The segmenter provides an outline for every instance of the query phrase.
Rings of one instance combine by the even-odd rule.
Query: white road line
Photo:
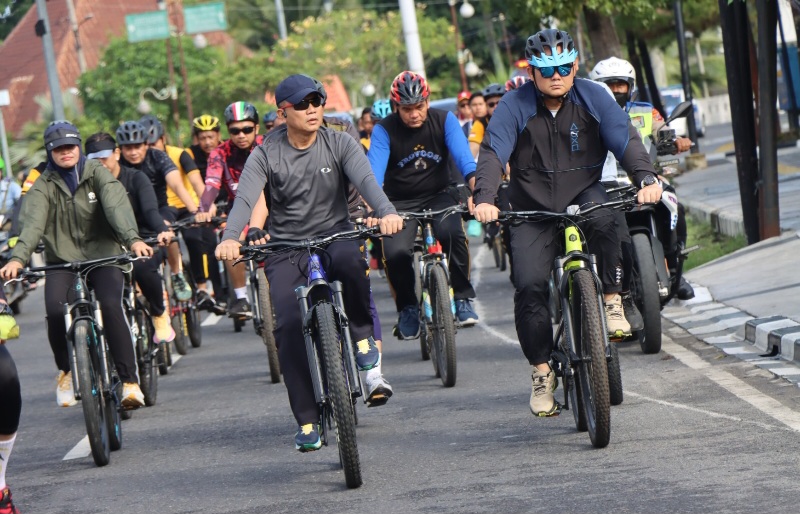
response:
[[[210,313],[206,318],[206,319],[201,322],[201,326],[209,326],[217,324],[222,318],[222,317],[217,315],[213,313]]]
[[[66,454],[62,460],[71,460],[88,457],[91,453],[91,448],[89,442],[88,435],[82,439]]]
[[[483,308],[477,296],[474,300],[474,308],[481,321],[476,325],[487,333],[505,343],[515,345],[519,345],[518,340],[509,337],[488,325]],[[475,270],[471,277],[471,283],[476,291],[481,280],[482,268],[477,264],[481,264],[488,252],[487,247],[482,244],[475,258]]]

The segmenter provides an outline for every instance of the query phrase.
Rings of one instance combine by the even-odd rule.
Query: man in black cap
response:
[[[264,143],[253,150],[240,177],[240,185],[222,242],[216,249],[217,259],[232,260],[239,257],[239,237],[263,191],[269,208],[268,238],[287,240],[300,240],[351,229],[345,183],[352,182],[381,219],[380,224],[383,234],[394,234],[402,228],[402,220],[378,185],[360,145],[346,133],[322,127],[324,101],[313,78],[303,75],[292,75],[281,82],[275,91],[279,117],[286,121],[285,126],[274,128],[267,136]],[[279,347],[279,356],[292,410],[299,426],[294,445],[300,452],[320,449],[319,412],[313,388],[304,341],[300,312],[294,290],[308,281],[296,259],[285,254],[270,257],[265,268],[276,318],[275,336]],[[338,241],[326,247],[326,272],[329,279],[342,282],[351,335],[356,344],[356,360],[360,370],[370,370],[380,363],[380,355],[374,342],[369,304],[370,285],[367,265],[356,241]],[[379,223],[374,219],[368,219],[370,225]]]

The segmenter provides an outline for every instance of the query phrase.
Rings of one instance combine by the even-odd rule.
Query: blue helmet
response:
[[[545,29],[529,37],[526,43],[525,53],[528,63],[534,67],[548,67],[569,64],[575,61],[578,54],[571,36],[565,31],[554,29]],[[549,56],[546,51],[548,47],[551,51]]]
[[[382,119],[392,113],[391,103],[389,99],[377,99],[373,104],[371,111],[371,115],[373,120],[377,121]]]

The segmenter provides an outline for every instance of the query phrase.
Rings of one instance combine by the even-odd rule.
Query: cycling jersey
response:
[[[249,150],[242,150],[237,147],[229,140],[223,142],[209,154],[205,180],[206,188],[201,198],[201,211],[206,212],[217,197],[223,185],[228,194],[229,205],[235,200],[239,179],[245,164],[251,152],[264,141],[264,135],[257,135],[253,144]]]
[[[203,178],[205,181],[207,167],[208,163],[208,156],[202,149],[199,145],[191,145],[186,151],[195,163]]]
[[[468,142],[473,143],[480,144],[483,140],[485,133],[485,128],[489,120],[488,116],[474,120],[470,129],[468,136]]]
[[[183,149],[175,146],[166,145],[166,151],[170,158],[177,167],[178,171],[180,171],[184,187],[192,198],[197,205],[199,200],[189,178],[189,174],[195,172],[199,173],[197,165],[187,152]],[[170,187],[167,187],[167,201],[169,206],[179,209],[185,209],[186,207],[184,203]]]
[[[124,156],[121,156],[119,161],[121,165],[140,170],[150,179],[154,189],[158,203],[159,208],[167,206],[167,189],[166,176],[173,171],[177,170],[176,165],[165,152],[153,148],[149,148],[146,153],[144,160],[135,166],[125,160]]]
[[[169,230],[159,213],[157,201],[152,185],[146,176],[137,170],[121,165],[117,180],[125,187],[136,219],[140,235],[153,235]]]

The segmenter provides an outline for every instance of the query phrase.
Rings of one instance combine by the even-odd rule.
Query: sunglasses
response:
[[[557,69],[559,75],[562,77],[568,76],[572,71],[574,62],[571,63],[557,66],[538,67],[535,69],[538,69],[543,78],[549,78],[553,77]]]
[[[486,103],[487,107],[492,108],[496,107],[500,102],[499,100],[497,101],[488,102]]]
[[[255,127],[253,126],[247,126],[249,127],[239,128],[229,128],[228,131],[230,135],[234,135],[235,136],[240,134],[243,133],[247,135],[251,134],[255,131]]]
[[[288,104],[287,107],[292,106],[295,110],[302,111],[307,110],[311,104],[313,107],[320,107],[323,103],[322,98],[318,96],[313,97],[315,98],[309,99],[307,98],[295,104]]]

